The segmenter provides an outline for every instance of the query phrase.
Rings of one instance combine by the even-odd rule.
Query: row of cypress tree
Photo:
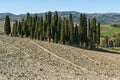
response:
[[[71,15],[70,13],[68,18],[64,17],[58,15],[57,11],[54,12],[54,16],[50,11],[44,14],[46,15],[43,17],[38,17],[37,15],[33,16],[29,16],[31,15],[28,13],[26,19],[22,19],[21,21],[15,21],[15,22],[12,28],[11,36],[19,36],[23,38],[24,37],[30,37],[31,39],[35,39],[44,41],[48,41],[51,42],[64,44],[77,46],[80,47],[88,49],[93,49],[97,47],[95,46],[98,46],[100,42],[100,23],[97,23],[95,18],[91,19],[92,20],[88,19],[87,18],[85,14],[80,14],[79,24],[74,24],[73,21],[72,13]],[[10,17],[8,16],[6,16],[5,22],[5,31],[7,35],[9,30],[6,30],[6,28],[8,29],[7,24],[8,23],[10,23],[9,20],[6,19]]]

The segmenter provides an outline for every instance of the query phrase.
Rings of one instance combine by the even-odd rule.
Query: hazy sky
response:
[[[104,13],[115,12],[120,13],[120,0],[1,0],[0,3],[0,13],[9,12],[16,14],[20,14],[28,12],[32,13],[36,13],[45,12],[50,10],[51,11],[56,11],[54,10],[61,11],[76,11],[86,13]]]

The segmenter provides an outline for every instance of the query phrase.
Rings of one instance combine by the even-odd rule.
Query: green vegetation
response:
[[[120,27],[120,24],[111,24],[112,27]]]
[[[100,42],[101,47],[111,48],[112,47],[120,47],[120,29],[119,24],[114,24],[110,25],[108,24],[104,24],[106,25],[102,25],[101,30],[102,30],[101,33],[102,33],[101,38],[101,44]]]
[[[102,36],[108,36],[106,35],[110,36],[113,36],[115,34],[113,33],[120,32],[120,27],[112,27],[111,29],[107,31],[103,31],[102,34]]]
[[[11,32],[11,28],[9,16],[7,15],[5,18],[4,30],[5,34],[9,35]]]
[[[53,16],[50,11],[45,14],[45,18],[41,17],[38,17],[36,13],[35,16],[30,16],[30,15],[28,12],[26,19],[22,19],[21,21],[16,21],[13,26],[12,29],[11,36],[18,37],[18,36],[23,38],[24,37],[30,37],[31,39],[35,39],[43,41],[47,41],[56,43],[65,44],[73,46],[76,46],[87,49],[95,49],[100,43],[100,23],[98,23],[96,22],[96,18],[91,19],[90,21],[90,18],[88,22],[87,17],[85,14],[80,14],[79,23],[79,25],[75,24],[74,26],[73,21],[73,17],[70,13],[68,18],[62,17],[58,15],[57,11],[56,10]],[[5,25],[7,22],[8,24],[10,20],[6,20]],[[9,31],[9,27],[5,29],[8,29]],[[10,17],[8,16],[7,16],[5,17]],[[88,34],[89,32],[89,36]]]
[[[100,28],[102,28],[101,32],[101,36],[113,36],[115,33],[120,32],[120,27],[114,27],[108,24],[104,24],[106,25],[102,25],[102,27]]]

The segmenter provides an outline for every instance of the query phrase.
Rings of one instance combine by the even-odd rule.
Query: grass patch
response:
[[[112,27],[112,26],[108,24],[108,26],[106,23],[105,25],[101,25],[101,36],[114,36],[112,35],[116,32],[120,32],[120,27]]]

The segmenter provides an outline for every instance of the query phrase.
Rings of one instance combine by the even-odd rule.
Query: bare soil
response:
[[[35,40],[26,39],[4,36],[0,35],[0,80],[120,80],[120,56],[119,54],[115,54],[100,52],[86,50],[78,48],[65,45],[57,44],[46,42],[39,41]]]

